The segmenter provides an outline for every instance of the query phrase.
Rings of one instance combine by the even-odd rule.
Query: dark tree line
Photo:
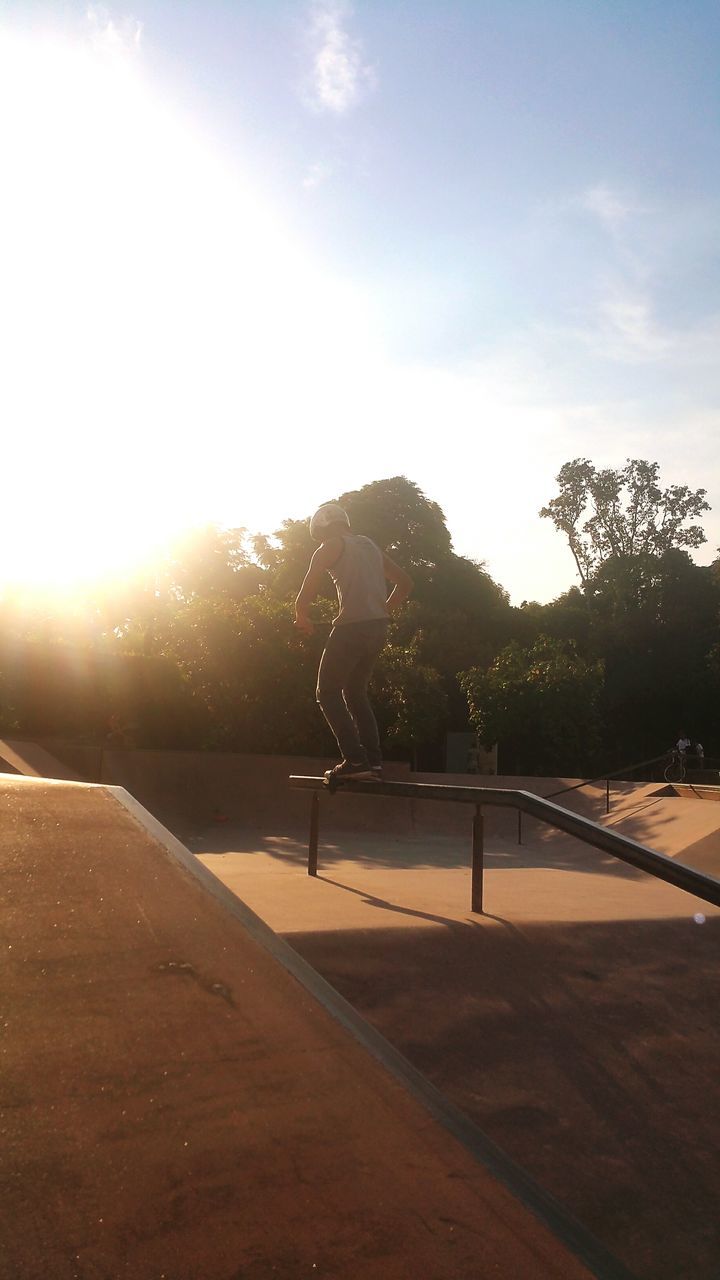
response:
[[[483,742],[498,741],[502,772],[587,774],[661,752],[684,730],[702,740],[707,754],[720,753],[715,723],[720,691],[720,563],[700,568],[688,554],[705,540],[697,519],[708,508],[704,493],[677,486],[661,490],[656,464],[634,460],[618,471],[599,471],[582,458],[561,468],[558,493],[541,512],[567,540],[581,582],[549,604],[525,603],[517,609],[481,565],[455,553],[442,510],[405,477],[381,480],[340,496],[356,531],[366,533],[412,574],[416,586],[411,604],[391,626],[390,642],[374,677],[374,699],[389,754],[442,769],[445,733],[474,727]],[[314,701],[315,674],[324,632],[305,640],[292,627],[292,605],[313,548],[306,521],[287,520],[272,536],[208,527],[185,538],[136,580],[101,587],[73,605],[6,597],[0,609],[0,730],[7,735],[66,738],[76,742],[260,752],[333,754],[333,744]],[[317,618],[330,626],[333,604],[329,594],[316,605]]]

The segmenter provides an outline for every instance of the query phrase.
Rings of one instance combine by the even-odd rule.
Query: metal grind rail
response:
[[[473,913],[483,913],[484,845],[483,809],[485,805],[516,809],[569,834],[649,874],[665,881],[713,905],[720,906],[720,881],[619,834],[528,791],[440,784],[346,780],[332,794],[371,795],[405,799],[460,802],[473,805],[471,907]],[[308,875],[315,876],[317,872],[319,829],[319,793],[331,794],[324,778],[296,775],[289,778],[291,788],[312,791],[308,856]]]
[[[582,788],[604,782],[606,791],[605,808],[606,815],[610,813],[610,785],[612,780],[628,781],[628,774],[668,761],[668,754],[666,750],[662,755],[631,765],[609,773],[604,773],[587,780],[572,784],[545,795],[544,799],[553,799],[565,794],[581,790]],[[522,810],[518,808],[517,831],[517,843],[522,845]]]
[[[661,755],[609,773],[604,773],[593,778],[566,786],[551,793],[547,793],[542,798],[550,800],[580,790],[585,787],[596,785],[601,782],[605,783],[605,813],[610,814],[611,786],[611,781],[617,780],[624,781],[634,781],[629,775],[642,769],[646,769],[656,765],[667,764],[675,752],[665,752]],[[522,810],[518,809],[517,826],[517,844],[523,844]],[[699,760],[701,757],[693,756],[688,754],[687,759]],[[709,761],[705,761],[708,771],[713,771]],[[691,788],[693,783],[687,783]]]
[[[606,813],[610,813],[610,782],[617,779],[627,781],[633,781],[626,776],[630,773],[664,762],[668,761],[668,751],[661,755],[634,765],[625,766],[621,769],[608,773],[604,773],[588,780],[570,785],[548,794],[543,798],[550,799],[602,782],[606,782]]]

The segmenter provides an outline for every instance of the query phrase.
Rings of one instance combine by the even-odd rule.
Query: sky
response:
[[[576,456],[617,468],[630,456],[659,462],[662,483],[706,487],[713,510],[703,523],[709,540],[693,557],[709,564],[720,542],[720,10],[715,3],[617,0],[231,0],[131,0],[110,4],[6,0],[0,7],[0,411],[3,469],[0,580],[63,582],[122,569],[187,525],[209,522],[268,533],[343,492],[402,473],[442,506],[457,551],[484,564],[514,602],[553,599],[576,581],[571,553],[539,510],[556,493],[555,475]]]

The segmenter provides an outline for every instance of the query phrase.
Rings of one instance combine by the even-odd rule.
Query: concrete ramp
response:
[[[0,773],[4,762],[10,767],[10,771],[22,775],[60,780],[81,781],[79,774],[60,761],[37,743],[5,739],[0,741]]]
[[[2,1194],[0,1198],[0,1272],[10,1280],[131,1277],[135,1280],[254,1280],[443,1278],[569,1280],[625,1274],[604,1262],[578,1261],[588,1244],[523,1180],[483,1138],[409,1068],[341,998],[144,811],[119,789],[10,778],[1,780],[0,866],[3,882]]]
[[[648,793],[625,799],[625,803],[614,807],[609,815],[601,819],[603,824],[710,875],[720,878],[720,807],[714,799],[700,798],[685,798]]]

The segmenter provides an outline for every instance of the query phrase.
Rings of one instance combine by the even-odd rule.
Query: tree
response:
[[[552,602],[545,604],[525,601],[514,613],[522,624],[514,638],[528,645],[540,635],[546,635],[558,640],[573,640],[583,654],[588,651],[592,620],[588,613],[585,599],[580,589],[574,586]]]
[[[170,592],[177,600],[186,601],[198,597],[226,596],[238,600],[256,592],[262,578],[262,570],[252,563],[247,547],[248,535],[244,528],[223,529],[213,523],[193,529],[175,541],[164,561],[158,565],[156,575],[158,589]]]
[[[270,588],[276,597],[285,600],[295,596],[300,588],[311,557],[316,546],[309,533],[309,519],[303,520],[287,519],[272,535],[258,534],[252,539],[254,552],[261,566],[266,572]],[[328,590],[331,585],[328,578]]]
[[[636,603],[643,600],[655,563],[671,550],[698,547],[707,540],[700,524],[686,524],[710,509],[705,499],[706,489],[693,491],[684,485],[660,489],[658,463],[629,458],[624,468],[597,470],[588,459],[579,458],[564,464],[556,478],[560,491],[540,513],[541,517],[550,519],[567,540],[588,600],[592,596],[594,584],[603,570],[612,574],[620,584],[623,599]]]
[[[431,669],[442,678],[451,723],[466,727],[466,703],[457,683],[457,671],[490,659],[507,638],[511,612],[506,591],[493,580],[482,565],[455,553],[442,509],[405,476],[376,481],[337,497],[347,511],[354,531],[368,536],[414,576],[414,588],[410,605],[394,622],[392,645],[406,648],[418,665]],[[273,537],[261,536],[254,540],[256,554],[269,575],[272,593],[285,601],[297,593],[313,550],[307,521],[286,521]],[[327,583],[327,608],[335,594],[329,577]]]
[[[402,476],[370,483],[359,490],[349,491],[334,499],[347,511],[353,531],[367,536],[415,577],[419,569],[429,570],[441,560],[451,554],[451,540],[444,516],[438,504],[426,498],[416,484]],[[283,598],[298,591],[315,545],[309,535],[309,517],[304,520],[286,520],[272,536],[258,535],[253,540],[255,553],[261,565],[271,572],[274,592]]]
[[[239,601],[258,592],[265,576],[262,568],[251,560],[247,545],[248,537],[244,528],[224,529],[212,523],[185,532],[155,558],[120,582],[104,583],[94,596],[96,610],[104,622],[105,632],[121,642],[125,651],[151,656],[161,651],[162,639],[173,617],[193,600],[227,599]]]
[[[715,734],[715,712],[707,680],[706,659],[717,637],[720,585],[715,579],[711,568],[695,565],[685,551],[673,550],[658,558],[641,602],[633,609],[627,607],[616,579],[601,574],[596,582],[591,635],[593,650],[603,656],[606,674],[603,701],[604,733],[608,756],[616,766],[657,755],[676,739],[684,725],[708,746]]]
[[[523,774],[560,773],[582,774],[590,769],[600,741],[598,707],[603,678],[603,663],[587,661],[579,656],[574,644],[540,636],[528,650],[514,642],[505,648],[487,670],[475,668],[460,674],[460,682],[467,696],[470,721],[484,744],[499,743],[503,771]]]
[[[291,607],[264,594],[257,594],[238,601],[227,597],[195,598],[177,608],[162,639],[162,651],[176,661],[206,717],[208,732],[204,745],[223,750],[268,753],[328,753],[332,743],[313,698],[320,646],[304,643],[294,629]]]
[[[398,749],[412,758],[412,762],[416,767],[418,748],[435,741],[446,725],[448,701],[441,676],[431,667],[418,661],[418,653],[416,647],[390,644],[384,651],[376,667],[372,682],[372,693],[381,734],[390,749]]]
[[[415,483],[401,476],[368,483],[360,489],[343,493],[338,500],[347,511],[354,531],[367,535],[411,574],[422,568],[430,568],[448,556],[452,549],[451,537],[441,508],[435,501],[428,499]]]

